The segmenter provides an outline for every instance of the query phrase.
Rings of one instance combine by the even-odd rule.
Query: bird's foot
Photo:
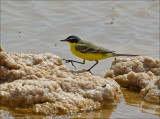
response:
[[[94,75],[90,70],[86,70],[84,69],[82,70],[75,71],[73,70],[68,70],[65,72],[77,73],[89,72],[93,75]]]
[[[71,62],[72,66],[74,66],[75,70],[76,68],[74,64],[73,65],[73,60],[71,60],[61,59],[63,60],[67,63]]]
[[[63,60],[67,63],[72,62],[72,60],[61,59]]]
[[[85,71],[92,73],[90,74],[94,75],[91,71],[91,69],[86,69],[88,70],[83,69],[84,72],[87,72]]]

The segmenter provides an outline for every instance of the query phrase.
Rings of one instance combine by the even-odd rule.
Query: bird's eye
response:
[[[73,42],[74,44],[75,40],[74,38],[70,38],[69,40],[72,44]]]

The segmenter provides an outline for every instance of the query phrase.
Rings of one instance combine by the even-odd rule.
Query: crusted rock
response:
[[[75,73],[70,72],[63,64],[61,59],[57,56],[48,53],[42,54],[19,54],[15,53],[10,55],[4,52],[0,55],[0,59],[3,59],[0,65],[0,82],[1,80],[0,87],[0,104],[6,104],[15,107],[19,106],[22,107],[32,107],[35,113],[51,114],[72,113],[76,113],[81,111],[90,110],[100,109],[104,103],[114,102],[123,96],[121,92],[120,87],[117,82],[110,78],[105,79],[91,74],[89,72]],[[105,88],[101,86],[106,85]]]
[[[112,62],[111,71],[107,72],[105,76],[106,77],[114,77],[114,78],[121,86],[140,90],[140,96],[145,100],[149,102],[156,103],[160,103],[160,60],[158,59],[154,59],[149,57],[143,56],[144,57],[141,56],[130,59],[124,59],[120,58],[116,59]]]

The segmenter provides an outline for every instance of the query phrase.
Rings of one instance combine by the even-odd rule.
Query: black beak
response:
[[[59,40],[63,42],[68,41],[65,39],[63,40]]]

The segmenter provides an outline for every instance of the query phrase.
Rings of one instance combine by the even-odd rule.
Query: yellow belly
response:
[[[71,47],[71,52],[78,57],[83,59],[86,60],[92,61],[105,59],[111,57],[113,57],[113,54],[111,53],[102,54],[94,53],[82,53],[78,51],[75,50],[75,47]]]

